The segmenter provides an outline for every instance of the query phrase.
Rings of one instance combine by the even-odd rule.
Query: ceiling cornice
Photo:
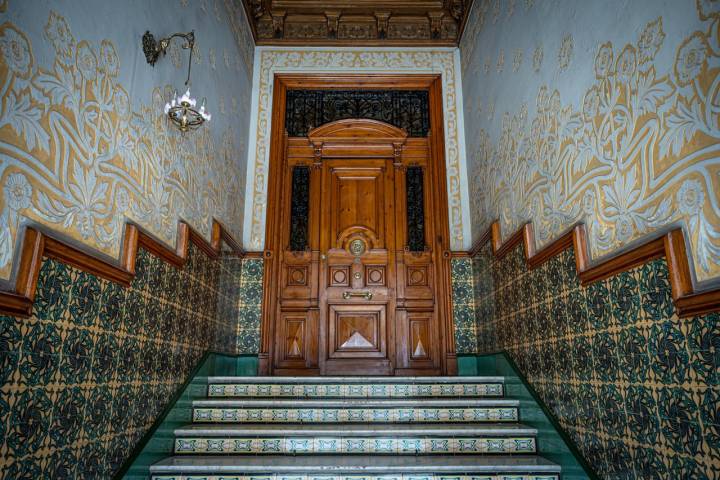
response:
[[[242,0],[256,45],[301,46],[412,46],[416,47],[457,46],[466,22],[467,15],[472,5],[472,0],[394,0],[383,2],[372,0]]]

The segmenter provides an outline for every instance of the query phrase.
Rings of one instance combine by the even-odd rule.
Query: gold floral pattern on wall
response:
[[[45,225],[112,257],[118,257],[124,222],[128,220],[135,222],[168,244],[174,244],[178,220],[183,219],[208,237],[213,218],[217,218],[241,238],[244,188],[244,130],[240,136],[230,122],[219,122],[184,136],[169,125],[161,109],[171,92],[169,87],[146,87],[151,93],[151,102],[137,106],[118,77],[122,67],[116,43],[108,39],[93,41],[76,38],[67,19],[55,11],[50,11],[42,31],[43,38],[32,38],[19,27],[7,21],[0,26],[0,219],[0,278],[9,279],[19,231],[26,220]],[[33,42],[48,42],[52,63],[40,65],[33,51]]]
[[[471,206],[475,238],[494,220],[499,219],[506,237],[528,221],[532,221],[540,247],[550,242],[580,220],[588,226],[590,248],[593,259],[616,252],[624,246],[672,226],[681,225],[685,228],[697,280],[704,281],[720,276],[720,88],[720,14],[715,3],[697,0],[698,30],[670,40],[664,30],[662,16],[648,21],[635,41],[617,45],[609,38],[598,43],[592,66],[592,83],[583,88],[584,94],[579,105],[563,104],[560,91],[552,86],[541,86],[537,92],[534,115],[529,115],[527,103],[514,114],[505,113],[496,139],[487,125],[477,126],[468,118],[468,154]],[[563,71],[574,47],[572,37],[564,36],[558,60]],[[661,48],[673,55],[670,68],[658,69],[657,55]],[[479,60],[463,55],[466,65]],[[478,37],[463,42],[478,42]]]

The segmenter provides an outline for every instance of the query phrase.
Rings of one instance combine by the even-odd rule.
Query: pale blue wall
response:
[[[697,278],[707,282],[720,277],[720,194],[717,173],[720,169],[720,133],[717,109],[710,105],[719,92],[718,3],[704,0],[477,0],[474,5],[461,44],[463,95],[473,237],[475,241],[493,220],[500,219],[504,236],[509,236],[527,221],[533,221],[540,246],[551,242],[578,220],[587,223],[592,258],[609,255],[672,226],[686,227]],[[602,46],[613,53],[606,73],[595,64]],[[542,62],[533,64],[536,50],[542,52]],[[623,61],[618,72],[617,61],[624,51]]]
[[[110,256],[118,256],[123,223],[130,218],[167,243],[174,244],[178,220],[184,219],[208,238],[213,217],[223,222],[237,239],[241,240],[254,46],[241,3],[235,0],[56,0],[0,0],[0,82],[3,104],[0,110],[0,270],[0,279],[7,279],[19,231],[28,220],[44,224]],[[182,136],[168,124],[161,110],[173,87],[182,93],[187,73],[188,51],[173,42],[171,52],[153,67],[146,63],[140,39],[147,29],[159,38],[177,32],[195,31],[196,49],[192,69],[192,94],[206,99],[213,120],[196,131]],[[114,49],[117,55],[111,74],[103,67],[102,52]],[[89,71],[83,76],[78,68],[77,54],[89,60]],[[70,36],[61,39],[57,30],[66,28]],[[31,121],[19,121],[18,111]]]

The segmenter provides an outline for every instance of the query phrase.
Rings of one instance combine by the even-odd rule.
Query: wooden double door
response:
[[[434,154],[430,138],[408,138],[405,131],[376,120],[351,119],[328,123],[309,132],[307,137],[276,137],[270,193],[266,234],[269,243],[265,253],[265,285],[259,373],[275,375],[430,375],[453,374],[456,367],[450,310],[449,263],[446,189],[444,159]]]

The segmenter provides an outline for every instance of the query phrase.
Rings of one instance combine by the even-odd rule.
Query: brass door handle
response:
[[[348,299],[352,297],[359,297],[364,298],[368,301],[372,299],[373,295],[371,292],[357,292],[345,291],[343,294],[343,299]]]

